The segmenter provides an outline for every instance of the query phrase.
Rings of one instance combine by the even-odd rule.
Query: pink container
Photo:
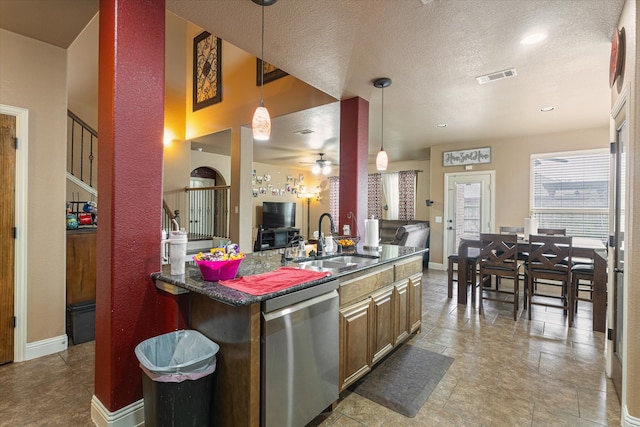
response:
[[[235,278],[241,263],[244,258],[245,257],[237,259],[220,261],[211,261],[195,260],[199,268],[203,278],[207,281],[212,281],[227,280]]]

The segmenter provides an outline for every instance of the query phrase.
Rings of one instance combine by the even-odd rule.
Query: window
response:
[[[531,155],[531,177],[530,206],[531,214],[537,219],[539,228],[566,228],[567,235],[576,236],[593,237],[606,240],[608,235],[609,170],[610,158],[608,150],[590,150],[577,152]]]

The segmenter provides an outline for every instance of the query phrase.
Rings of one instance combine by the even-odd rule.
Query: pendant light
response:
[[[264,7],[275,4],[277,0],[251,0],[262,7],[262,23],[261,46],[261,60],[262,64],[261,71],[261,81],[260,85],[261,89],[261,98],[259,107],[255,110],[252,121],[252,130],[254,140],[263,141],[269,140],[271,129],[271,122],[268,110],[264,106]]]
[[[390,86],[393,81],[389,78],[379,78],[374,81],[374,87],[382,89],[381,116],[381,148],[377,155],[376,160],[376,167],[378,171],[386,171],[388,164],[388,156],[384,149],[383,145],[384,135],[384,88]]]

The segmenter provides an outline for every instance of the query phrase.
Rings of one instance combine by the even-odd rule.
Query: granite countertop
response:
[[[150,275],[158,288],[176,294],[189,292],[196,292],[222,302],[237,306],[248,305],[317,285],[352,273],[368,269],[428,251],[428,249],[389,245],[382,245],[379,251],[366,250],[359,244],[356,250],[356,254],[379,256],[374,261],[361,266],[354,266],[336,271],[332,271],[330,275],[321,279],[308,282],[275,292],[258,296],[251,295],[222,285],[217,282],[210,282],[203,279],[199,269],[195,263],[187,262],[184,275],[170,275],[170,265],[162,265],[162,271]],[[290,261],[282,263],[282,250],[247,253],[238,271],[238,276],[245,276],[269,272],[276,270],[281,266],[296,267],[297,263]]]

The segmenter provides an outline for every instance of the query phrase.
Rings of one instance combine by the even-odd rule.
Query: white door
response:
[[[445,219],[443,248],[445,261],[449,255],[457,252],[461,236],[466,235],[474,235],[478,237],[480,233],[491,232],[494,228],[494,208],[495,204],[493,191],[495,178],[495,171],[484,171],[480,172],[470,172],[445,174]]]

